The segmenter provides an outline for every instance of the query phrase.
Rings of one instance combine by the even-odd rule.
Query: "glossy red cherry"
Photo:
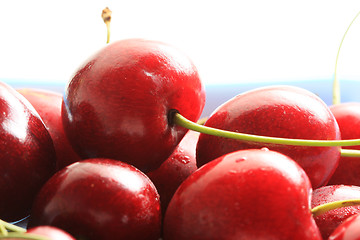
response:
[[[335,229],[333,233],[329,236],[328,240],[360,240],[360,214],[357,214],[352,216],[347,219]]]
[[[166,161],[157,169],[146,174],[152,181],[155,185],[159,193],[161,202],[161,207],[163,214],[164,214],[168,204],[170,201],[173,195],[182,182],[195,171],[197,170],[196,161],[196,157],[195,150],[197,141],[200,133],[193,131],[188,131],[184,137],[174,151]]]
[[[30,217],[29,226],[49,225],[57,227],[68,232],[76,238],[93,239],[99,240],[104,239],[117,239],[156,240],[160,237],[161,223],[161,214],[159,196],[155,187],[148,177],[136,168],[120,161],[105,159],[90,159],[78,162],[68,166],[57,172],[43,187],[36,198]]]
[[[352,199],[360,199],[360,186],[334,185],[329,186],[324,186],[314,190],[312,195],[312,199],[311,208],[327,203],[343,200]],[[359,204],[354,206],[350,206],[339,208],[333,210],[327,211],[319,216],[315,216],[314,218],[317,224],[324,239],[327,239],[332,232],[345,220],[349,217],[356,214],[360,213],[360,208]]]
[[[55,171],[56,156],[52,140],[43,122],[38,114],[31,104],[21,95],[14,89],[4,83],[0,83],[0,167],[0,189],[1,193],[0,204],[0,218],[6,221],[16,221],[21,219],[28,215],[33,200],[36,194],[42,186]]]
[[[47,90],[42,89],[28,88],[17,89],[17,91],[25,97],[34,107],[37,111],[44,122],[50,134],[53,141],[56,153],[57,159],[57,169],[60,169],[70,164],[81,160],[80,156],[75,152],[67,139],[63,129],[61,114],[62,99],[62,95],[59,93]]]
[[[339,125],[340,130],[342,139],[355,139],[360,138],[360,103],[354,102],[350,102],[346,103],[342,103],[330,106],[330,109],[335,117]],[[334,185],[338,184],[355,185],[360,186],[360,157],[343,157],[343,155],[340,159],[339,165],[333,175],[329,181],[329,183]],[[344,149],[348,148],[360,150],[360,146],[354,146],[350,147],[343,147]]]
[[[265,136],[304,139],[331,140],[340,140],[340,133],[338,125],[333,115],[325,103],[318,97],[314,94],[304,89],[290,86],[270,86],[252,90],[238,95],[217,108],[207,120],[205,126],[237,132],[261,135]],[[269,149],[277,151],[289,156],[300,164],[304,169],[308,175],[314,188],[326,184],[338,165],[340,154],[339,147],[314,147],[268,144],[242,141],[222,138],[205,134],[201,134],[197,146],[197,164],[200,166],[224,154],[241,149],[257,148],[268,147]]]
[[[76,72],[67,86],[64,97],[63,116],[64,130],[77,151],[83,158],[103,157],[115,159],[129,163],[146,172],[156,169],[168,158],[182,138],[187,130],[171,123],[171,110],[175,109],[193,121],[197,121],[201,114],[205,100],[205,92],[197,70],[193,63],[183,53],[168,45],[160,42],[140,39],[129,39],[111,43],[97,53],[87,61]]]
[[[251,150],[240,150],[223,156],[204,165],[186,179],[177,190],[169,204],[164,221],[164,239],[171,240],[194,239],[198,240],[213,239],[221,240],[236,239],[292,239],[311,240],[322,238],[310,211],[310,195],[312,190],[310,182],[303,169],[294,161],[288,157],[277,152],[266,150],[253,149]]]

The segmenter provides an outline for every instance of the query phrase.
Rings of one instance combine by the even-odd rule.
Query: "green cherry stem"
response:
[[[314,217],[318,216],[322,214],[331,210],[337,209],[343,207],[360,205],[360,199],[346,199],[348,200],[343,200],[326,203],[315,207],[311,209],[311,212]]]
[[[340,50],[342,46],[344,39],[353,23],[360,14],[360,10],[355,17],[353,19],[346,30],[342,38],[337,54],[335,64],[335,68],[333,86],[333,105],[341,103],[340,90],[340,86],[339,81],[337,77],[337,67]]]
[[[7,222],[0,219],[0,225],[5,227],[5,229],[6,229],[13,232],[22,232],[22,233],[26,232],[26,229],[23,228]]]
[[[360,145],[360,139],[338,140],[318,140],[300,139],[296,139],[275,137],[271,137],[235,132],[217,129],[215,128],[209,127],[195,123],[189,120],[174,110],[172,122],[180,126],[194,131],[215,136],[222,137],[239,140],[246,141],[265,143],[286,145],[303,146],[331,147],[332,146],[353,146]]]
[[[24,233],[14,232],[10,232],[6,235],[2,236],[0,236],[0,239],[22,239],[39,240],[52,240],[49,237],[41,236],[37,234]]]
[[[348,149],[341,149],[341,156],[344,157],[360,157],[360,150]]]

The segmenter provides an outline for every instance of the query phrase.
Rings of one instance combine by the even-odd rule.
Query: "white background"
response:
[[[242,83],[258,81],[281,81],[327,79],[333,79],[336,56],[343,35],[352,20],[360,9],[360,1],[356,0],[341,1],[323,0],[286,1],[282,0],[263,1],[255,0],[248,1],[210,0],[205,1],[189,0],[174,1],[168,0],[136,0],[118,1],[80,0],[66,1],[14,0],[8,1],[0,0],[0,79],[9,82],[23,80],[30,82],[65,83],[80,63],[98,49],[106,45],[106,29],[101,17],[101,10],[107,6],[113,11],[111,26],[112,31],[111,42],[119,39],[136,37],[154,39],[169,43],[185,51],[196,64],[205,84],[215,84]],[[345,39],[340,55],[338,67],[338,78],[360,79],[360,17],[354,23]]]

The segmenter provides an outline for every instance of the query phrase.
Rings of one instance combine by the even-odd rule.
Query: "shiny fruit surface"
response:
[[[29,102],[13,88],[3,83],[0,83],[0,174],[0,190],[2,194],[0,202],[0,219],[7,221],[17,221],[27,216],[35,196],[42,186],[55,171],[56,157],[52,140],[40,116]]]
[[[324,186],[314,190],[312,196],[312,208],[323,204],[341,200],[352,199],[360,199],[360,187],[352,185],[330,185],[328,186]],[[360,205],[354,205],[340,208],[328,211],[314,218],[321,232],[324,239],[327,239],[332,232],[344,221],[351,216],[360,213]]]
[[[251,150],[241,150],[227,154],[204,165],[186,179],[177,190],[169,204],[164,221],[164,239],[171,240],[195,240],[216,239],[220,240],[231,239],[307,239],[312,240],[321,239],[320,233],[310,212],[310,195],[312,190],[310,182],[303,169],[294,161],[286,156],[276,152],[265,149],[253,149]]]
[[[330,140],[339,140],[341,136],[338,125],[333,115],[326,104],[318,97],[314,94],[302,88],[290,86],[270,86],[268,87],[258,88],[238,95],[217,108],[208,119],[205,124],[207,126],[237,132],[266,136],[305,139]],[[326,184],[338,165],[340,154],[340,147],[314,147],[268,144],[233,140],[201,134],[197,146],[197,164],[200,166],[222,155],[236,150],[254,148],[259,148],[266,147],[272,150],[280,152],[290,157],[299,163],[308,175],[314,188]]]
[[[66,231],[76,238],[93,239],[127,239],[148,240],[152,239],[156,240],[160,237],[161,221],[161,214],[159,196],[155,187],[148,177],[133,166],[115,160],[105,159],[88,159],[70,165],[57,172],[43,187],[36,198],[30,217],[29,226],[33,227],[41,225],[48,225],[57,227]]]
[[[354,102],[349,102],[345,103],[342,103],[330,106],[330,109],[334,115],[339,125],[340,130],[342,139],[355,139],[360,138],[360,103]],[[339,164],[335,172],[329,181],[329,184],[337,185],[340,184],[351,185],[355,185],[360,186],[360,157],[341,157]],[[353,146],[349,147],[342,147],[347,148],[360,150],[360,146]]]
[[[50,134],[53,141],[57,157],[57,169],[60,169],[74,162],[81,160],[80,156],[75,152],[67,139],[63,129],[61,114],[62,99],[62,95],[59,93],[47,90],[42,89],[30,88],[17,89],[17,91],[25,97],[29,101],[39,114],[46,126]]]
[[[76,72],[68,84],[64,95],[63,114],[63,120],[65,132],[79,154],[84,158],[102,157],[115,159],[130,163],[144,172],[148,172],[157,168],[167,159],[185,134],[187,130],[171,123],[171,110],[175,109],[193,121],[197,121],[201,114],[205,101],[205,91],[196,68],[190,59],[181,52],[166,44],[155,41],[139,39],[127,39],[111,43],[90,58]]]

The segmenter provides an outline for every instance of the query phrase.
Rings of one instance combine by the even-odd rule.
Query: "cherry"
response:
[[[17,89],[17,91],[25,97],[34,107],[37,111],[44,122],[52,138],[54,145],[56,153],[57,159],[57,169],[60,169],[70,164],[81,160],[80,156],[75,152],[67,139],[63,128],[61,115],[62,97],[60,93],[42,89],[28,88]]]
[[[42,186],[55,171],[56,156],[52,140],[42,120],[39,115],[30,103],[20,94],[14,89],[4,83],[0,82],[0,167],[0,190],[2,194],[0,202],[0,218],[9,221],[17,221],[27,216],[29,212],[33,200],[36,194]]]
[[[330,109],[334,115],[339,125],[340,130],[342,139],[351,139],[360,137],[360,103],[354,102],[349,102],[347,103],[343,103],[337,104],[330,106]],[[329,184],[360,185],[360,171],[357,169],[360,169],[360,157],[341,157],[339,164],[335,172],[329,181]],[[352,146],[351,149],[355,149],[360,150],[360,146]],[[342,147],[345,148],[350,148],[348,147]]]
[[[196,161],[196,157],[195,150],[197,141],[200,134],[199,132],[189,131],[184,137],[174,151],[166,161],[157,169],[146,174],[152,181],[156,187],[158,191],[160,196],[162,213],[164,214],[166,210],[167,206],[176,190],[185,179],[195,171],[197,170]]]
[[[180,186],[169,203],[164,220],[164,239],[170,240],[179,239],[197,240],[210,239],[300,239],[321,239],[320,233],[310,211],[311,183],[303,169],[294,161],[288,157],[277,152],[265,149],[252,149],[250,150],[239,150],[222,156],[204,165],[186,179]]]
[[[340,140],[340,133],[338,125],[334,117],[326,104],[318,97],[314,94],[304,89],[290,86],[270,86],[256,89],[240,94],[218,107],[206,121],[205,126],[220,129],[236,132],[253,134],[265,136],[299,139],[336,140]],[[310,179],[314,188],[326,184],[338,165],[340,155],[340,151],[339,147],[319,147],[295,146],[290,142],[286,145],[279,145],[272,142],[266,143],[233,140],[205,134],[200,134],[199,140],[197,146],[197,164],[200,166],[224,154],[241,149],[258,148],[267,147],[272,150],[278,151],[290,157],[296,161],[304,168]]]
[[[159,196],[154,185],[146,175],[131,165],[111,159],[88,159],[70,165],[57,172],[41,189],[34,203],[30,217],[28,226],[33,227],[41,225],[51,225],[67,231],[76,238],[95,239],[99,240],[104,239],[159,239],[161,229],[161,214]]]
[[[329,236],[328,240],[360,240],[360,214],[357,214],[352,216],[347,219],[336,228],[333,233]]]
[[[144,172],[148,172],[156,169],[167,159],[185,134],[187,130],[171,122],[172,109],[176,109],[189,119],[196,122],[201,114],[205,100],[205,91],[196,68],[192,62],[182,53],[169,45],[156,41],[137,39],[128,39],[111,43],[107,45],[87,61],[76,72],[66,87],[62,112],[64,127],[65,132],[74,148],[82,158],[104,157],[123,161],[133,165]]]
[[[341,200],[352,199],[360,199],[360,186],[335,185],[331,185],[329,186],[324,186],[314,190],[312,196],[312,202],[311,204],[312,208],[323,204],[337,201]],[[314,218],[319,228],[323,238],[327,239],[337,226],[341,224],[344,220],[353,215],[360,213],[360,206],[356,205],[354,206],[350,206],[327,211],[319,216],[315,216]]]

